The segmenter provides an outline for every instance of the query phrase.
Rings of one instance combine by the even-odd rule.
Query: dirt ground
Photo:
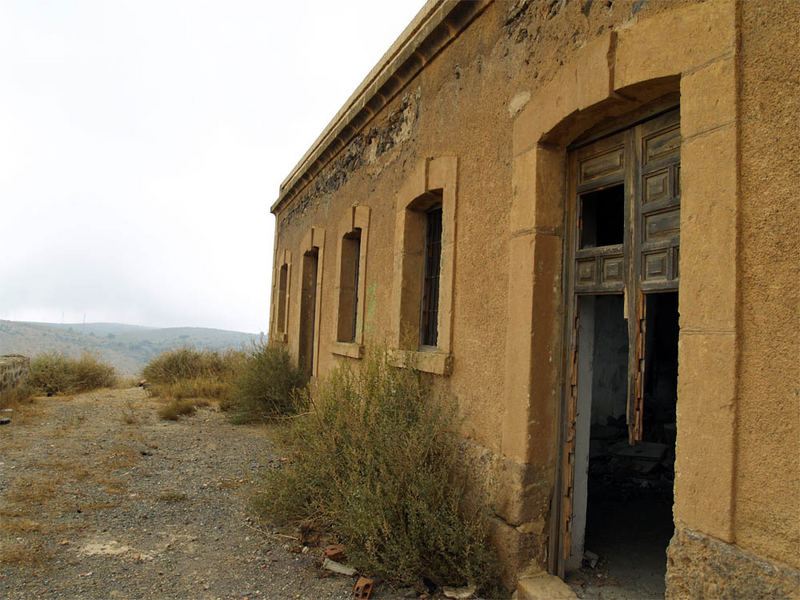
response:
[[[249,504],[250,482],[269,461],[280,460],[271,446],[264,426],[233,426],[214,408],[201,409],[193,416],[165,422],[156,417],[159,401],[148,398],[143,390],[104,390],[67,398],[41,398],[13,413],[11,424],[0,427],[0,597],[8,599],[34,598],[129,599],[137,598],[224,599],[352,599],[352,578],[326,575],[317,567],[322,548],[309,548],[305,553],[300,542],[254,521]],[[372,596],[380,599],[402,597],[385,587]]]

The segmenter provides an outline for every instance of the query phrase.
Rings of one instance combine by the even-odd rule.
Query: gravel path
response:
[[[261,529],[252,522],[248,502],[251,478],[270,460],[279,460],[271,449],[264,426],[232,426],[213,409],[200,409],[196,415],[174,422],[157,419],[158,401],[146,397],[142,389],[104,390],[68,398],[43,398],[15,413],[11,424],[0,427],[0,597],[10,599],[33,598],[129,599],[138,598],[225,599],[261,598],[318,600],[353,598],[351,578],[323,574],[317,567],[321,550],[313,547],[304,553],[298,541]],[[395,597],[387,589],[373,598]]]

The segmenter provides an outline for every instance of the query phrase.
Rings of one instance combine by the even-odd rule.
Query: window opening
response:
[[[279,283],[278,304],[277,308],[278,312],[278,317],[277,328],[280,333],[286,332],[286,301],[288,277],[288,265],[285,264],[280,267],[279,278]]]
[[[338,326],[337,331],[337,341],[344,342],[355,342],[357,332],[358,290],[361,244],[361,229],[358,228],[343,237],[341,249],[341,259]]]
[[[438,312],[442,225],[442,208],[440,204],[426,212],[425,254],[420,334],[420,345],[435,347],[438,341]]]
[[[315,247],[313,251],[305,253],[303,257],[301,298],[300,319],[299,360],[300,367],[308,377],[313,376],[316,305],[316,294],[318,271],[318,251]]]
[[[625,206],[624,186],[620,184],[580,195],[580,248],[590,248],[615,245],[624,243]]]

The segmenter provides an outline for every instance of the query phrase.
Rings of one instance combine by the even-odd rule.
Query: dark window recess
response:
[[[426,218],[425,256],[420,333],[420,345],[425,346],[436,346],[438,339],[438,317],[439,283],[441,255],[442,211],[441,205],[427,211]]]
[[[580,238],[580,248],[587,248],[623,244],[624,240],[625,207],[624,196],[624,186],[620,184],[615,186],[581,195],[580,200],[580,221],[581,225]]]
[[[361,233],[359,228],[343,237],[342,242],[339,301],[337,340],[341,342],[354,342],[356,338],[358,303],[358,286],[360,262],[360,251]]]
[[[287,289],[288,269],[288,265],[285,264],[280,267],[279,282],[278,307],[278,331],[282,333],[286,330],[286,299]]]
[[[358,303],[358,290],[360,262],[360,236],[359,234],[357,241],[355,256],[354,258],[355,262],[355,266],[353,276],[353,288],[354,290],[353,295],[352,318],[352,331],[351,340],[356,341],[357,325]]]

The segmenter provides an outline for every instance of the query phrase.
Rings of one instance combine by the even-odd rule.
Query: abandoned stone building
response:
[[[533,577],[569,577],[587,557],[656,573],[669,598],[800,597],[800,296],[798,195],[800,117],[800,3],[793,0],[539,0],[454,2],[430,0],[380,61],[282,184],[272,209],[276,222],[270,333],[312,377],[345,360],[356,365],[371,342],[388,344],[400,366],[408,357],[457,400],[464,417],[463,435],[494,489],[492,529],[508,583],[523,599]]]

